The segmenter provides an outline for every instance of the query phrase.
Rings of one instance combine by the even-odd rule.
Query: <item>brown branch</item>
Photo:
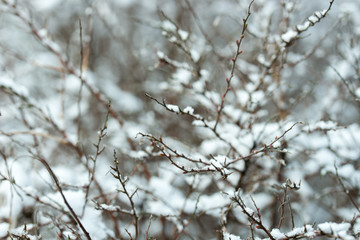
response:
[[[134,200],[133,202],[133,197],[137,191],[139,189],[137,189],[132,193],[130,193],[127,189],[126,184],[129,179],[127,177],[123,178],[121,175],[120,171],[119,166],[118,167],[119,162],[116,155],[116,151],[114,149],[113,159],[114,157],[114,166],[110,169],[114,172],[111,172],[112,176],[116,179],[118,180],[122,187],[122,189],[120,192],[124,193],[128,199],[130,203],[132,211],[132,215],[134,219],[135,235],[135,240],[139,235],[139,217],[136,210]],[[131,236],[129,232],[125,229],[128,233]]]
[[[175,113],[178,115],[185,115],[189,116],[195,120],[200,121],[202,122],[203,126],[204,127],[212,131],[217,138],[228,145],[230,149],[239,155],[241,155],[240,153],[231,142],[228,141],[224,138],[218,133],[217,129],[213,129],[215,128],[211,126],[210,125],[205,118],[200,115],[191,113],[190,112],[186,112],[182,109],[179,107],[178,107],[177,111],[168,107],[164,98],[162,101],[157,100],[156,98],[147,93],[145,95],[156,102],[158,104],[162,106],[167,110],[171,112]]]
[[[256,214],[255,216],[255,212],[250,212],[248,208],[246,206],[241,197],[240,197],[238,193],[237,195],[231,198],[231,199],[239,205],[243,212],[248,218],[250,221],[256,224],[256,228],[259,229],[263,230],[266,234],[271,240],[275,240],[275,238],[271,235],[270,230],[265,227],[262,222],[261,217],[260,210],[256,205],[255,201],[251,198],[256,209]]]
[[[40,156],[37,156],[36,159],[38,159],[44,166],[50,175],[54,182],[58,190],[62,197],[64,202],[71,214],[74,219],[80,228],[83,232],[85,236],[88,240],[91,240],[91,238],[89,234],[83,225],[75,212],[67,200],[64,194],[61,186],[56,175],[55,174],[52,170],[50,166],[44,158]]]
[[[349,191],[344,184],[341,178],[338,173],[338,170],[336,164],[334,164],[335,171],[337,179],[339,182],[344,192],[347,196],[353,205],[357,210],[360,214],[360,209],[358,205],[351,195]]]
[[[277,147],[274,147],[273,145],[285,136],[288,132],[292,130],[294,126],[295,126],[298,124],[302,124],[302,122],[295,122],[291,127],[286,130],[283,134],[278,137],[275,137],[275,139],[267,145],[268,144],[264,144],[264,147],[260,148],[262,149],[252,151],[251,153],[245,156],[240,156],[242,157],[237,158],[230,162],[225,166],[227,166],[234,163],[244,159],[247,159],[262,152],[265,152],[269,150],[275,150],[281,152],[282,150]]]
[[[226,89],[224,93],[223,94],[222,93],[220,106],[218,107],[216,120],[213,128],[215,133],[218,124],[220,120],[222,112],[224,107],[225,99],[228,93],[231,89],[231,81],[234,76],[235,66],[236,68],[236,62],[239,56],[242,52],[240,49],[242,43],[245,36],[245,32],[247,28],[248,22],[248,20],[251,14],[250,9],[251,11],[251,6],[254,1],[255,0],[252,0],[249,5],[248,8],[247,16],[243,20],[243,25],[241,33],[239,40],[236,40],[237,47],[235,56],[232,60],[232,66],[229,77],[225,79],[226,83]]]

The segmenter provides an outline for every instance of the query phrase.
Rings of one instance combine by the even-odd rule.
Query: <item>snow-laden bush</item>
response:
[[[311,239],[315,238],[358,239],[360,234],[360,185],[360,81],[360,20],[358,16],[360,3],[349,0],[294,1],[290,0],[272,1],[259,0],[249,1],[164,1],[160,0],[106,1],[22,1],[2,0],[0,4],[0,219],[0,239],[282,239]]]

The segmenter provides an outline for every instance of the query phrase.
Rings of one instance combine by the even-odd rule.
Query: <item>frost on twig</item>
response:
[[[317,11],[312,14],[314,15],[312,15],[305,20],[304,23],[300,24],[295,27],[295,30],[290,29],[285,33],[281,35],[281,38],[283,42],[284,42],[286,46],[290,46],[295,40],[299,38],[300,34],[306,31],[324,18],[326,17],[332,6],[334,2],[334,0],[330,0],[330,2],[328,8],[321,11]]]

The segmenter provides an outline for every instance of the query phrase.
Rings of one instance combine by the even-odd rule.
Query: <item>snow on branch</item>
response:
[[[325,18],[328,13],[330,10],[334,2],[334,0],[330,0],[330,2],[328,8],[321,11],[317,11],[313,13],[314,14],[309,17],[308,17],[304,23],[296,26],[294,30],[290,29],[285,33],[281,35],[281,37],[282,41],[287,45],[285,46],[289,46],[297,39],[298,39],[301,33],[304,32],[314,25],[319,22],[324,18]]]

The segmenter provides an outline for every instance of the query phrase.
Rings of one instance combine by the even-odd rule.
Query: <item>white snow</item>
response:
[[[41,40],[43,44],[51,48],[55,53],[59,53],[60,55],[61,51],[62,53],[60,45],[55,42],[49,38],[47,37],[43,38]],[[63,57],[64,59],[66,58],[64,57]]]
[[[311,23],[308,21],[306,21],[302,24],[300,24],[296,26],[297,30],[301,32],[302,31],[304,31],[310,27]]]
[[[120,206],[109,205],[105,204],[100,204],[101,209],[103,209],[109,211],[117,211],[121,210]]]
[[[207,91],[206,93],[205,91],[205,96],[209,99],[210,99],[216,103],[216,104],[220,104],[221,100],[221,98],[218,92],[211,91]]]
[[[177,113],[180,113],[180,110],[178,106],[177,105],[167,104],[166,105],[166,106],[168,109]]]
[[[38,32],[38,34],[41,38],[45,38],[48,37],[48,30],[45,28],[41,28],[43,29],[38,30],[37,34]]]
[[[131,7],[133,5],[137,3],[132,0],[122,0],[120,1],[115,1],[110,3],[115,4],[123,8]],[[143,2],[146,3],[146,2],[147,1]]]
[[[250,215],[255,217],[255,215],[253,214],[255,214],[254,210],[248,207],[245,207],[245,212],[246,212]]]
[[[285,238],[286,237],[284,233],[280,232],[280,230],[278,229],[272,229],[271,234],[276,240],[280,240]]]
[[[85,10],[85,14],[88,16],[92,15],[94,11],[92,7],[87,7]]]
[[[179,82],[183,84],[189,84],[192,77],[192,73],[189,70],[180,68],[173,74],[173,78],[174,80]]]
[[[211,159],[210,162],[214,167],[218,169],[222,169],[223,167],[220,162],[213,159]]]
[[[95,239],[105,239],[110,237],[115,238],[114,231],[108,228],[102,218],[102,212],[97,210],[92,206],[90,206],[85,208],[84,216],[81,219],[82,223],[89,233],[92,238]]]
[[[314,14],[315,16],[319,18],[323,17],[323,15],[320,11],[316,11]]]
[[[265,95],[266,94],[262,91],[260,90],[258,91],[252,92],[251,94],[251,98],[253,102],[263,102]]]
[[[177,42],[177,38],[174,36],[172,36],[168,38],[169,41],[173,43]]]
[[[327,234],[331,234],[336,236],[341,237],[344,239],[346,239],[350,240],[355,239],[352,237],[347,235],[347,232],[351,226],[350,223],[340,223],[326,222],[318,225],[318,228],[323,232]]]
[[[319,122],[311,123],[309,124],[304,126],[303,129],[306,130],[312,131],[317,130],[329,130],[333,129],[335,130],[337,126],[337,123],[332,121],[317,121]]]
[[[213,23],[212,23],[214,27],[218,27],[222,19],[221,16],[216,16],[214,20],[213,19]]]
[[[199,127],[201,127],[205,126],[204,122],[200,120],[194,120],[192,123],[192,125]]]
[[[162,59],[166,57],[164,56],[166,56],[164,52],[160,51],[157,51],[156,53],[159,58]]]
[[[224,196],[224,195],[218,192],[217,192],[210,195],[201,195],[198,204],[198,211],[208,211],[214,209],[223,207],[227,205],[230,201],[228,198],[228,196]],[[214,216],[217,216],[219,210],[215,210],[208,213]]]
[[[148,189],[152,192],[154,196],[156,196],[157,200],[148,202],[147,211],[155,214],[164,215],[171,214],[169,215],[176,214],[180,210],[184,203],[184,197],[182,193],[171,184],[171,181],[175,178],[171,172],[166,173],[164,172],[163,178],[152,177],[149,183]],[[164,179],[168,179],[168,181],[164,181]]]
[[[14,229],[11,229],[10,232],[12,234],[21,235],[19,236],[24,235],[25,235],[31,239],[31,240],[34,239],[34,240],[38,238],[35,238],[35,237],[28,234],[28,230],[29,230],[35,227],[34,224],[26,224],[26,228],[25,225],[21,225]]]
[[[240,89],[238,90],[237,91],[237,97],[238,97],[237,99],[242,106],[245,106],[247,103],[249,99],[249,93],[247,91]]]
[[[205,140],[201,143],[200,150],[201,152],[206,155],[211,154],[223,153],[223,154],[227,151],[228,145],[222,141],[221,141],[218,139],[207,139],[209,140]]]
[[[178,33],[180,36],[182,40],[184,40],[188,39],[189,35],[189,33],[188,32],[181,29],[180,30],[179,28]]]
[[[316,237],[316,233],[314,231],[312,226],[310,225],[306,225],[306,231],[305,236],[310,238],[314,238]]]
[[[78,238],[78,237],[74,232],[69,230],[65,230],[63,233],[63,234],[66,238],[67,239],[74,240]]]
[[[171,22],[168,20],[166,20],[162,22],[162,27],[165,31],[172,32],[176,32],[176,28],[177,29],[175,25]]]
[[[80,215],[81,214],[85,196],[83,191],[78,191],[66,190],[62,192],[64,193],[65,197],[72,208],[75,212],[75,213]],[[52,204],[55,202],[61,205],[63,208],[68,210],[67,206],[65,205],[64,201],[59,192],[55,192],[57,193],[50,193],[42,197],[41,198],[42,201],[47,203]]]
[[[194,113],[194,109],[190,106],[188,106],[182,111],[191,115],[195,114]]]
[[[272,229],[271,233],[274,238],[279,240],[304,235],[307,237],[308,237],[312,238],[316,236],[316,234],[312,226],[311,225],[307,225],[304,227],[298,227],[294,228],[289,232],[285,234],[283,233],[278,229]]]
[[[35,8],[36,9],[40,11],[46,11],[51,10],[58,6],[61,2],[61,0],[33,0],[30,2]]]
[[[200,93],[204,91],[205,86],[205,82],[200,79],[199,80],[194,82],[192,85],[193,89],[195,92],[199,92]],[[200,94],[199,96],[201,96]]]
[[[250,228],[237,229],[238,223],[249,224],[247,217],[239,206],[234,209],[235,222],[224,213],[231,203],[230,195],[239,181],[248,161],[256,163],[246,171],[244,183],[250,192],[244,190],[245,211],[257,217],[256,209],[247,193],[251,195],[262,213],[264,225],[269,226],[274,191],[271,186],[283,186],[272,173],[284,160],[283,176],[297,183],[301,180],[301,187],[291,200],[295,211],[302,214],[296,219],[297,228],[269,229],[275,239],[297,237],[314,238],[322,232],[331,234],[340,239],[354,239],[353,232],[360,232],[360,218],[351,230],[349,224],[356,211],[350,204],[318,211],[320,196],[337,190],[339,186],[325,181],[315,184],[321,173],[333,176],[336,164],[338,173],[350,191],[359,186],[360,172],[357,166],[360,154],[360,130],[356,105],[341,81],[331,68],[318,71],[316,61],[328,60],[349,83],[356,96],[360,100],[360,89],[353,77],[357,75],[354,69],[360,50],[353,41],[359,34],[358,1],[346,0],[337,8],[333,8],[322,24],[303,34],[301,49],[284,48],[325,15],[325,10],[315,11],[311,17],[302,15],[318,4],[303,5],[285,1],[284,6],[277,1],[258,0],[254,2],[248,29],[256,40],[241,46],[244,52],[238,60],[231,84],[232,89],[226,97],[216,132],[203,126],[214,127],[226,85],[225,78],[231,74],[231,66],[227,65],[234,53],[236,32],[223,28],[241,15],[245,17],[249,1],[214,1],[205,9],[200,2],[195,6],[202,23],[214,22],[207,40],[199,30],[188,32],[180,28],[192,29],[188,21],[177,14],[176,7],[182,7],[174,1],[162,1],[161,8],[170,19],[155,23],[147,22],[156,17],[156,0],[95,1],[92,5],[81,7],[74,1],[47,0],[21,1],[9,0],[16,8],[0,4],[3,11],[0,30],[0,131],[6,133],[1,135],[0,176],[12,177],[21,188],[0,179],[0,227],[0,238],[4,238],[11,227],[20,227],[11,231],[24,234],[22,214],[25,207],[35,208],[39,223],[51,223],[51,218],[70,223],[69,218],[55,210],[51,206],[67,209],[48,172],[33,156],[39,154],[48,160],[64,189],[65,195],[76,213],[84,213],[81,220],[93,239],[117,238],[112,221],[104,211],[131,210],[128,198],[121,191],[121,184],[110,174],[113,163],[113,149],[117,152],[121,174],[128,176],[127,189],[131,192],[139,189],[133,197],[138,213],[146,211],[141,224],[141,233],[145,232],[149,214],[154,216],[149,236],[159,237],[164,229],[163,219],[180,231],[184,228],[194,238],[216,239],[216,232],[199,230],[193,220],[183,221],[179,215],[193,216],[205,225],[210,218],[216,222],[227,221],[222,234],[225,240],[237,240],[251,238]],[[101,199],[96,183],[91,186],[87,201],[85,201],[85,187],[91,175],[84,165],[91,167],[95,165],[88,157],[94,155],[97,134],[104,121],[106,110],[85,85],[81,98],[82,125],[78,135],[77,128],[79,112],[77,101],[81,82],[71,71],[79,75],[80,53],[78,17],[82,19],[84,36],[93,28],[94,33],[83,37],[84,43],[91,40],[90,63],[85,80],[105,101],[111,99],[113,109],[125,123],[120,126],[114,117],[109,117],[107,133],[101,145],[106,147],[96,162],[95,178],[108,200]],[[201,159],[198,163],[178,157],[172,159],[185,169],[202,170],[200,174],[187,173],[175,167],[164,157],[158,159],[159,147],[151,141],[151,136],[162,137],[167,145],[195,161]],[[192,126],[177,128],[166,117],[170,112],[143,96],[144,91],[169,100],[167,108],[177,113],[183,112],[190,116],[179,117],[179,121],[193,121]],[[274,149],[245,158],[254,149],[259,150],[281,136],[296,121],[310,122],[295,127],[273,146],[287,142],[285,159]],[[321,39],[322,35],[337,22],[342,26],[354,26],[320,41],[321,55],[316,49],[315,57],[303,58]],[[123,237],[127,237],[125,229],[134,235],[135,231],[133,219],[117,212],[118,227]],[[267,69],[276,57],[284,61],[280,85],[276,84]],[[277,120],[280,91],[293,107],[284,121]],[[293,20],[283,35],[274,33],[275,25],[284,16]],[[51,225],[38,229],[42,237],[55,236],[57,228]],[[9,88],[26,97],[49,116],[31,107],[11,92]],[[274,22],[270,18],[283,7],[289,11]],[[70,71],[61,72],[59,56],[63,56]],[[72,223],[63,234],[70,239],[79,238],[71,231]],[[268,237],[260,230],[254,229],[254,240]],[[23,21],[32,20],[33,30],[14,14],[17,8]],[[205,172],[216,168],[231,175],[224,179],[219,172]],[[91,199],[96,199],[104,210],[96,210]],[[342,58],[326,49],[337,49],[344,54]],[[333,224],[334,216],[344,219],[348,222]],[[67,145],[60,141],[65,135],[74,146]],[[58,130],[46,118],[50,117],[62,129]],[[285,63],[305,60],[294,67]],[[92,15],[97,16],[97,23],[90,26]],[[149,139],[141,137],[139,132],[150,135]],[[7,136],[18,131],[30,133]],[[235,160],[227,170],[222,166]],[[318,228],[303,224],[319,223]],[[150,25],[161,31],[156,31],[144,25]],[[245,32],[245,39],[249,40],[249,32]],[[46,208],[40,201],[50,203]],[[32,37],[35,32],[41,39]],[[56,138],[44,138],[50,134]],[[307,19],[300,22],[295,19]]]
[[[291,231],[286,234],[286,236],[291,237],[304,233],[304,229],[306,228],[302,227],[298,228],[300,227],[296,228],[295,228],[291,230]],[[307,231],[309,230],[308,228]]]
[[[192,58],[194,62],[198,62],[201,56],[200,54],[197,50],[193,49],[191,49],[190,52]]]
[[[143,151],[131,151],[129,154],[132,158],[139,159],[141,160],[148,156],[148,153],[147,153]]]
[[[113,87],[113,82],[109,79],[105,80],[103,80],[102,86],[105,90],[106,94],[114,103],[118,107],[120,111],[128,114],[135,113],[141,111],[143,108],[143,104],[135,95],[128,91],[123,90],[118,87]]]
[[[281,38],[284,42],[289,43],[298,36],[298,32],[291,29],[285,33],[281,35]]]
[[[265,66],[270,66],[270,62],[266,60],[264,55],[263,54],[259,54],[257,58],[257,61],[261,64]]]
[[[311,23],[315,23],[320,20],[315,16],[311,15],[313,16],[310,16],[308,19]]]
[[[356,95],[359,101],[360,101],[360,88],[357,88],[355,91],[355,95]]]
[[[28,88],[27,88],[20,83],[15,81],[14,79],[7,75],[3,74],[0,73],[0,85],[2,85],[6,87],[14,90],[20,94],[26,97],[28,97],[29,93]]]
[[[6,235],[7,237],[7,233],[9,229],[9,225],[10,227],[9,223],[5,222],[1,223],[0,224],[0,238],[4,238]]]
[[[235,236],[235,235],[224,232],[223,235],[224,240],[240,240],[242,239],[238,236]]]

